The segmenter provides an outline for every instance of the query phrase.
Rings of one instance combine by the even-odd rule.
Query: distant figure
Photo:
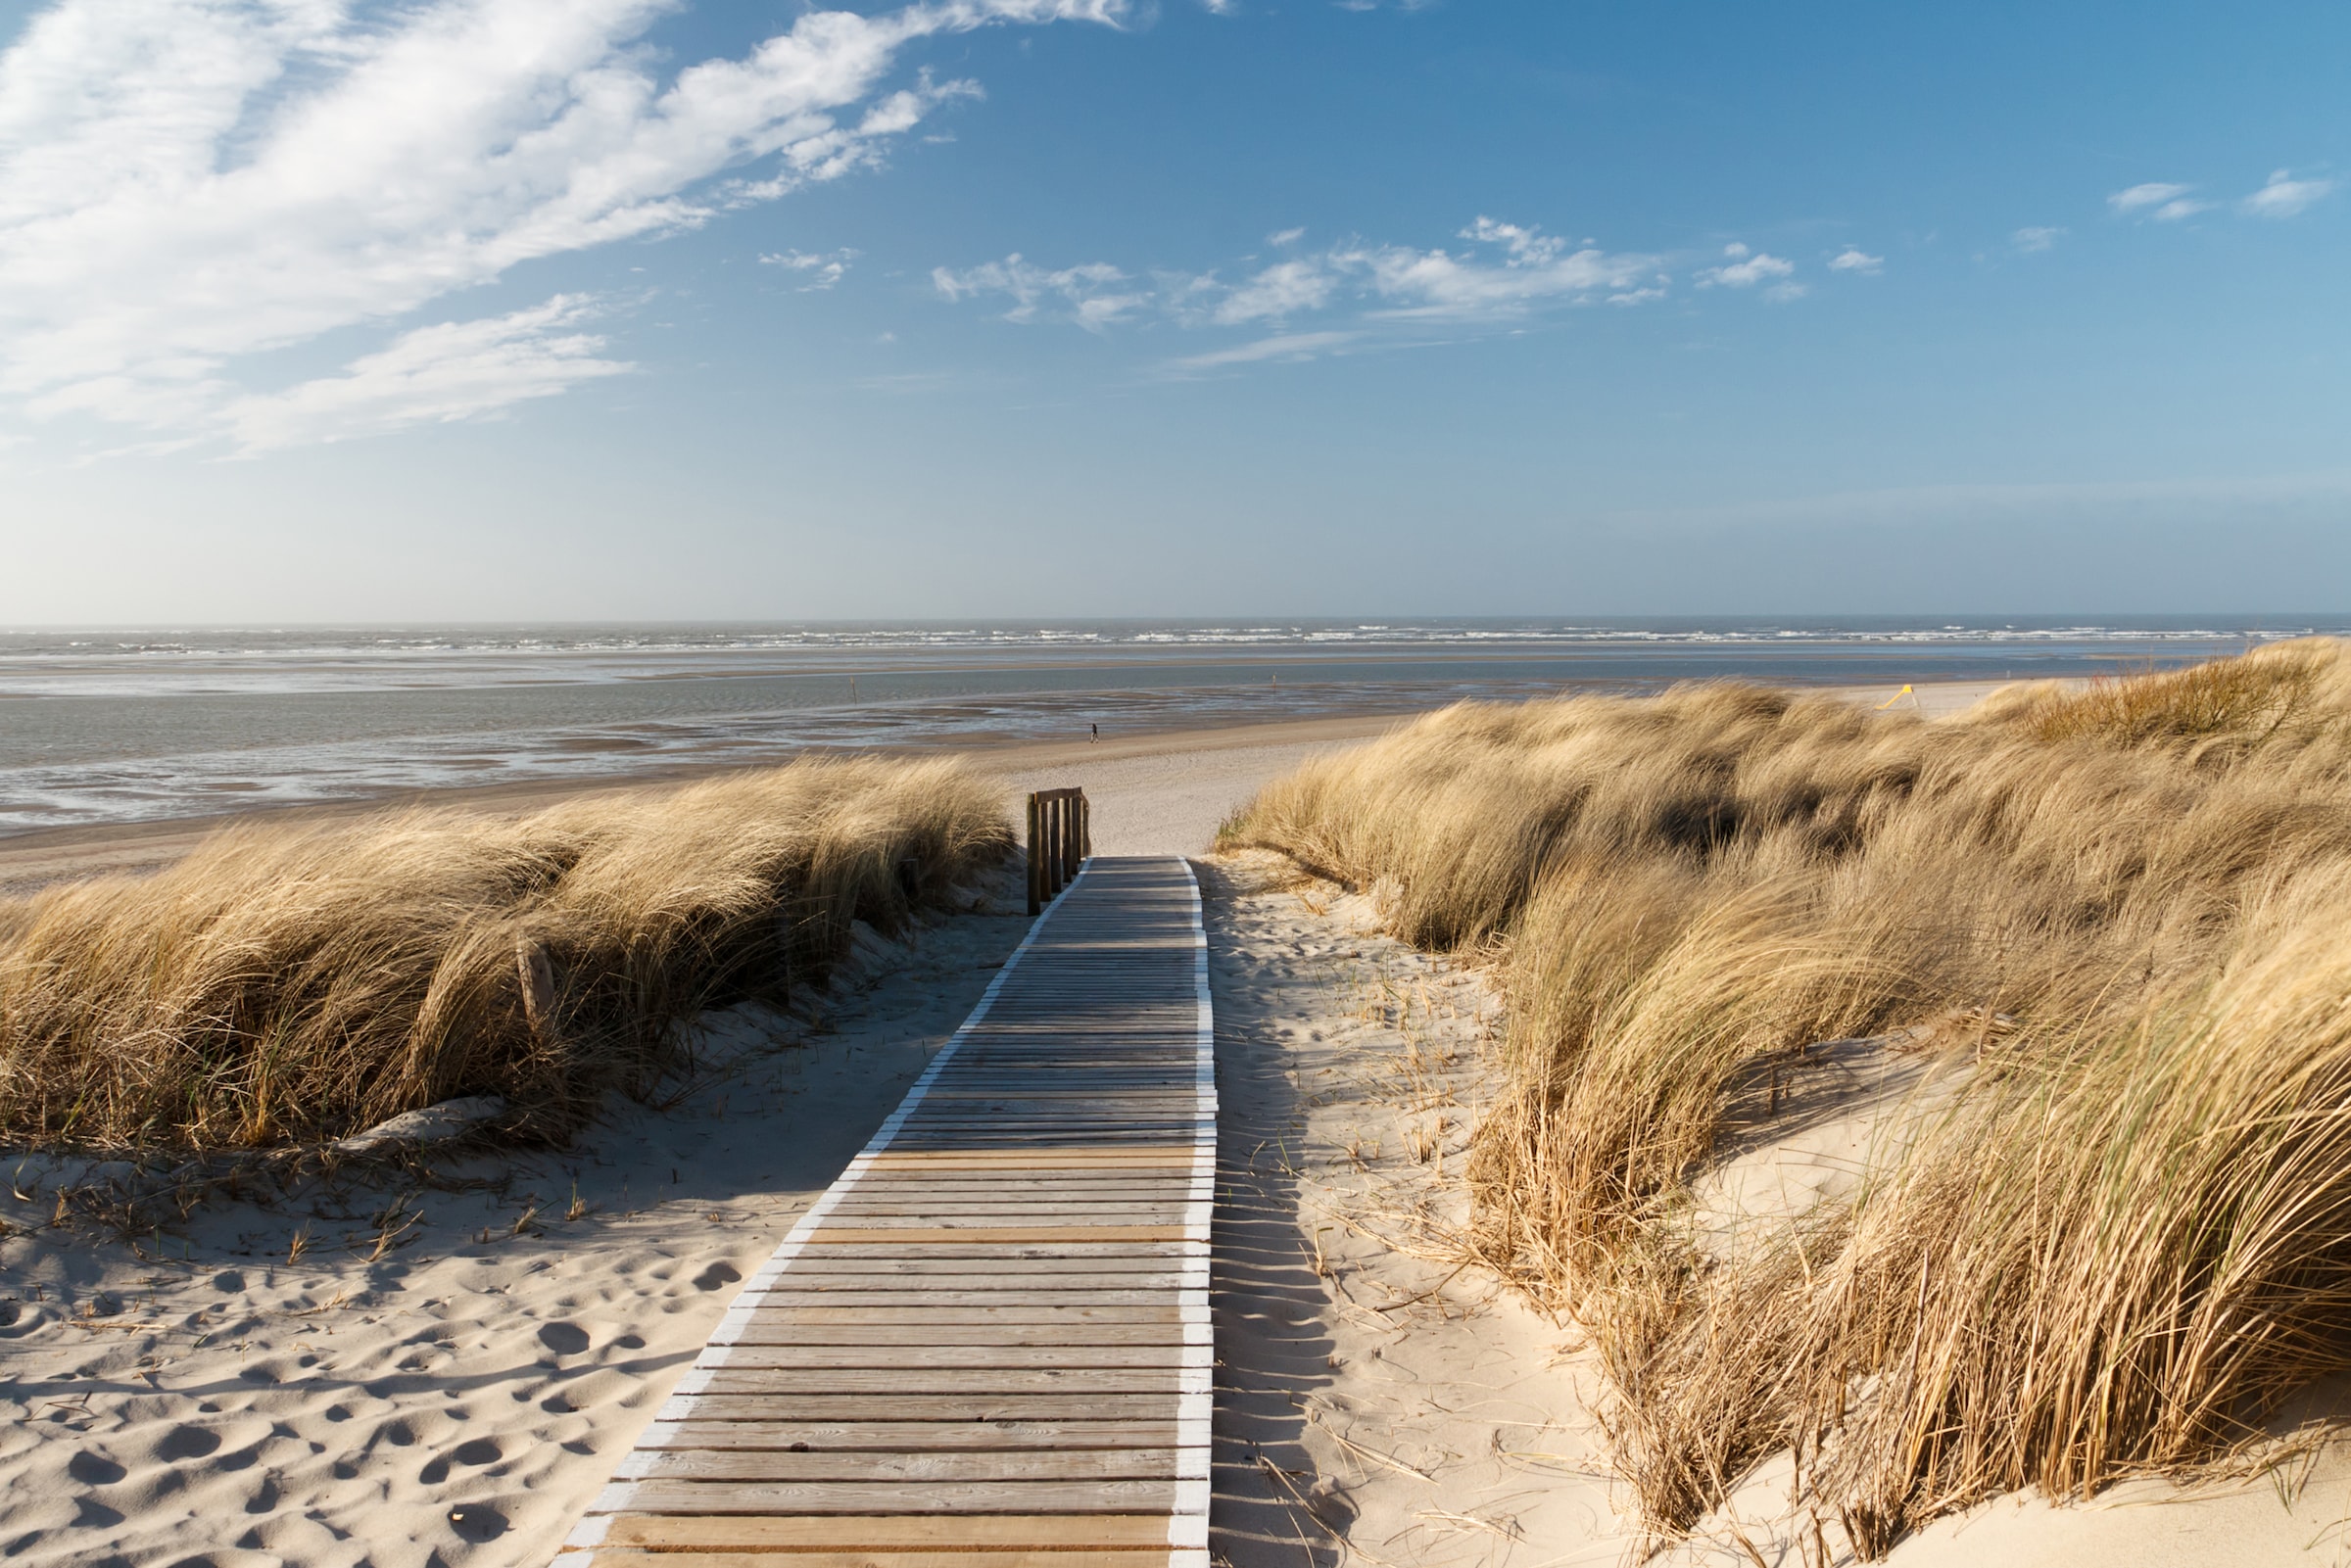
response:
[[[1099,736],[1099,727],[1098,722],[1090,724],[1091,736],[1092,740],[1098,742]]]

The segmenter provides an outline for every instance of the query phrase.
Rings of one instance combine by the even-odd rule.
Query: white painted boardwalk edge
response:
[[[1213,1012],[1202,893],[1188,861],[1177,859],[1190,889],[1196,1018],[1196,1148],[1185,1216],[1178,1315],[1185,1329],[1178,1393],[1176,1449],[1180,1470],[1169,1528],[1170,1568],[1206,1568],[1209,1504],[1208,1453],[1213,1416],[1213,1345],[1209,1337],[1208,1265],[1217,1156],[1218,1098],[1215,1080]],[[826,1216],[854,1190],[877,1157],[886,1152],[972,1033],[984,1021],[1010,977],[1094,863],[1089,857],[1062,893],[1047,906],[989,983],[979,1002],[844,1171],[804,1212],[762,1266],[746,1279],[699,1355],[621,1465],[628,1470],[636,1453],[667,1446],[678,1423],[691,1419],[714,1372],[726,1365],[733,1347],[749,1325],[760,1298],[776,1285]],[[637,1483],[618,1479],[603,1489],[558,1550],[586,1550],[601,1544],[611,1515],[631,1511]]]

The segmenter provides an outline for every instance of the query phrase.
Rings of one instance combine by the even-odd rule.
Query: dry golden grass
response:
[[[1494,943],[1511,995],[1510,1085],[1481,1129],[1472,1169],[1482,1255],[1581,1316],[1618,1394],[1610,1421],[1620,1463],[1660,1532],[1691,1528],[1759,1457],[1796,1448],[1812,1501],[1870,1555],[1932,1513],[2028,1484],[2075,1494],[2135,1469],[2179,1467],[2231,1451],[2281,1395],[2351,1360],[2351,657],[2333,641],[2306,641],[2179,672],[2065,689],[2021,688],[1940,724],[1742,686],[1688,687],[1653,700],[1587,699],[1452,709],[1271,786],[1224,833],[1378,891],[1397,932],[1431,946]],[[2016,1020],[1973,1032],[1978,1065],[1899,1136],[1857,1195],[1749,1232],[1727,1258],[1699,1245],[1688,1224],[1690,1183],[1709,1166],[1739,1085],[1809,1043],[1873,1036],[1952,1017]]]
[[[269,1147],[330,1139],[454,1095],[498,1094],[509,1101],[514,1131],[560,1137],[612,1086],[642,1092],[676,1065],[678,1024],[709,1006],[821,979],[860,918],[888,929],[1004,853],[1011,840],[992,787],[949,763],[828,762],[738,775],[668,793],[587,797],[518,820],[415,810],[334,828],[227,827],[153,879],[108,878],[0,903],[0,1135],[14,1142],[87,1147]]]

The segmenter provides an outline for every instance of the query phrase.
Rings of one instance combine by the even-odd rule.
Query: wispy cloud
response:
[[[1866,274],[1875,274],[1883,270],[1884,257],[1868,255],[1856,247],[1848,246],[1827,262],[1829,270]]]
[[[2015,229],[2010,236],[2012,246],[2020,253],[2035,254],[2051,250],[2068,231],[2062,227],[2040,226],[2029,226]]]
[[[1135,289],[1126,272],[1108,263],[1087,263],[1055,270],[1036,267],[1016,253],[1003,260],[957,271],[944,267],[934,268],[933,284],[940,295],[951,302],[998,294],[1010,297],[1014,303],[1003,317],[1014,322],[1032,322],[1051,314],[1098,332],[1153,304],[1154,296],[1146,289]]]
[[[1198,372],[1240,365],[1271,361],[1298,361],[1318,357],[1362,341],[1364,334],[1354,331],[1328,331],[1312,333],[1280,334],[1231,348],[1176,358],[1167,368],[1176,373]]]
[[[1734,242],[1724,247],[1725,262],[1713,267],[1703,269],[1696,274],[1696,284],[1702,288],[1721,287],[1743,289],[1766,285],[1766,298],[1785,300],[1800,297],[1805,291],[1803,285],[1789,281],[1796,269],[1793,261],[1762,252],[1752,252],[1746,244]]]
[[[1655,257],[1576,246],[1527,227],[1481,216],[1460,233],[1468,250],[1425,249],[1353,241],[1255,267],[1230,280],[1216,272],[1160,271],[1144,281],[1106,261],[1046,271],[1017,256],[968,269],[937,268],[934,286],[949,301],[998,294],[1014,302],[1005,318],[1025,322],[1059,319],[1098,329],[1112,323],[1148,317],[1187,327],[1280,325],[1300,316],[1346,308],[1368,320],[1474,327],[1522,319],[1539,309],[1610,301],[1637,302],[1661,297],[1668,280]]]
[[[323,431],[337,407],[360,430],[387,427],[375,389],[406,375],[400,356],[442,340],[411,333],[335,381],[342,391],[244,396],[225,376],[237,359],[357,324],[386,322],[533,260],[702,224],[721,212],[871,166],[940,104],[976,91],[969,82],[888,81],[915,40],[997,23],[1118,22],[1127,0],[935,0],[874,15],[813,11],[738,59],[708,59],[662,76],[641,39],[667,8],[660,0],[435,0],[363,6],[332,0],[58,0],[0,56],[0,392],[38,411],[72,408],[130,423],[214,427],[233,404],[236,429]],[[483,412],[498,383],[532,398],[546,380],[481,377]],[[471,324],[490,334],[529,330],[503,316]]]
[[[606,340],[574,329],[592,313],[592,303],[580,296],[557,296],[542,306],[488,319],[429,326],[405,333],[384,351],[356,359],[339,375],[311,380],[280,393],[240,396],[226,404],[219,421],[243,453],[389,433],[419,424],[464,420],[503,410],[522,401],[557,395],[584,381],[621,374],[635,367],[600,356]]]
[[[2170,203],[2185,195],[2192,188],[2184,184],[2162,182],[2145,182],[2108,195],[2107,203],[2116,213],[2129,214]]]
[[[832,289],[843,278],[850,264],[861,254],[852,248],[843,248],[833,252],[810,254],[790,250],[777,254],[762,254],[758,259],[761,263],[779,266],[805,276],[806,281],[796,286],[799,292],[818,292]]]
[[[2292,179],[2289,170],[2280,168],[2273,172],[2264,187],[2244,199],[2240,205],[2243,212],[2251,215],[2273,218],[2290,217],[2298,214],[2333,190],[2337,182],[2330,179]]]

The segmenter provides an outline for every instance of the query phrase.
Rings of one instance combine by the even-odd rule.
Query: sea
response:
[[[978,746],[1334,717],[1420,711],[1463,699],[1519,699],[1565,692],[1656,690],[1678,682],[1734,679],[1801,686],[2099,676],[2177,666],[2285,637],[2351,631],[2351,616],[1809,620],[1284,619],[629,625],[287,626],[0,630],[0,834],[391,796],[443,787],[646,777],[696,767],[767,763],[809,752]]]

